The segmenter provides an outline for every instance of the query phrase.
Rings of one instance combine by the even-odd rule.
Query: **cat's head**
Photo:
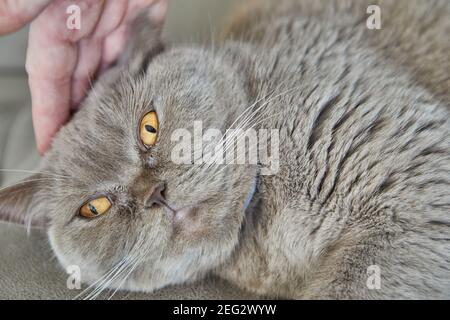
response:
[[[4,218],[20,221],[41,222],[47,226],[50,241],[56,255],[64,267],[75,265],[80,267],[82,280],[91,284],[106,274],[103,284],[108,287],[121,287],[139,290],[152,290],[166,285],[192,280],[217,266],[230,256],[237,244],[246,204],[254,188],[256,168],[250,165],[211,166],[197,163],[181,164],[180,158],[198,156],[198,144],[189,143],[193,150],[180,150],[180,141],[187,138],[186,131],[194,135],[194,121],[201,121],[203,129],[216,128],[223,132],[238,116],[236,106],[244,106],[248,103],[243,83],[236,70],[220,57],[202,49],[187,48],[163,50],[154,37],[146,47],[136,46],[129,54],[129,63],[110,72],[101,79],[70,123],[60,130],[42,164],[40,173],[0,193],[0,211]]]

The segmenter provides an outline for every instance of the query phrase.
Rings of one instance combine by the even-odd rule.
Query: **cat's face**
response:
[[[177,129],[186,129],[194,135],[194,121],[201,121],[204,129],[215,128],[223,132],[237,118],[237,106],[245,106],[247,101],[239,79],[224,62],[201,50],[177,49],[157,56],[150,64],[145,74],[133,75],[124,70],[117,70],[106,76],[90,95],[82,109],[67,126],[62,129],[54,141],[52,150],[46,155],[42,170],[57,175],[40,185],[39,195],[30,203],[50,220],[48,232],[52,247],[63,266],[76,265],[80,267],[83,282],[93,283],[112,270],[106,286],[143,290],[152,290],[166,285],[194,279],[215,267],[229,257],[237,242],[245,209],[244,204],[253,191],[256,168],[248,165],[211,166],[196,164],[177,164],[175,160],[179,136],[174,134]],[[149,114],[154,114],[151,133],[156,140],[146,147],[142,121]],[[81,214],[89,209],[92,215]]]

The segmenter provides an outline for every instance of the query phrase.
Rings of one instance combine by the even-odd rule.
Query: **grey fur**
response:
[[[145,32],[137,32],[130,54],[130,68],[124,65],[107,74],[93,90],[81,111],[60,131],[42,165],[42,173],[34,177],[41,180],[4,190],[0,195],[0,210],[5,216],[17,211],[38,221],[47,219],[49,239],[61,265],[80,265],[85,282],[93,283],[119,264],[117,278],[94,286],[149,291],[172,284],[191,281],[214,273],[246,289],[271,297],[339,299],[370,298],[450,298],[450,184],[449,59],[448,54],[449,6],[447,1],[421,2],[400,1],[380,3],[384,17],[384,30],[374,31],[365,28],[365,2],[286,0],[253,2],[234,19],[221,44],[212,48],[189,47],[167,49],[159,54],[158,40],[140,42]],[[194,120],[202,120],[204,126],[224,130],[256,100],[266,116],[255,128],[276,128],[280,130],[280,170],[275,176],[260,176],[257,165],[232,165],[224,168],[173,164],[169,158],[172,150],[171,133],[178,128],[191,128]],[[144,195],[154,184],[163,181],[167,186],[166,199],[175,206],[199,206],[180,224],[172,225],[161,208],[143,209]],[[137,141],[137,129],[141,115],[153,109],[157,111],[160,122],[159,142],[149,151],[142,151]],[[90,221],[78,217],[78,209],[90,196],[106,192],[114,197],[114,207],[105,215]],[[381,269],[381,290],[370,290],[366,284],[368,267],[375,264]],[[244,213],[244,203],[256,180],[257,185],[254,197]],[[416,37],[414,46],[412,36],[427,33],[426,37]],[[148,32],[157,38],[160,32]]]

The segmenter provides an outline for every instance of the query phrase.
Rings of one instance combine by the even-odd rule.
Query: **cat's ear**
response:
[[[41,198],[42,190],[42,181],[46,181],[38,174],[27,178],[13,185],[0,190],[0,221],[12,222],[25,225],[28,227],[32,226],[39,227],[45,227],[47,223],[47,220],[41,206],[42,204]]]
[[[161,39],[161,35],[168,7],[168,0],[156,0],[156,1],[143,10],[132,23],[130,38],[125,53],[121,56],[122,63],[127,65],[132,74],[145,71],[148,65],[153,58],[164,50],[164,46]]]

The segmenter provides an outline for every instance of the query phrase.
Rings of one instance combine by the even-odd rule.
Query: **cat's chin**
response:
[[[191,220],[198,213],[199,209],[202,205],[203,204],[199,202],[199,203],[193,205],[183,206],[178,207],[166,205],[164,209],[167,215],[172,222],[173,226],[174,225],[181,223],[185,220]]]

